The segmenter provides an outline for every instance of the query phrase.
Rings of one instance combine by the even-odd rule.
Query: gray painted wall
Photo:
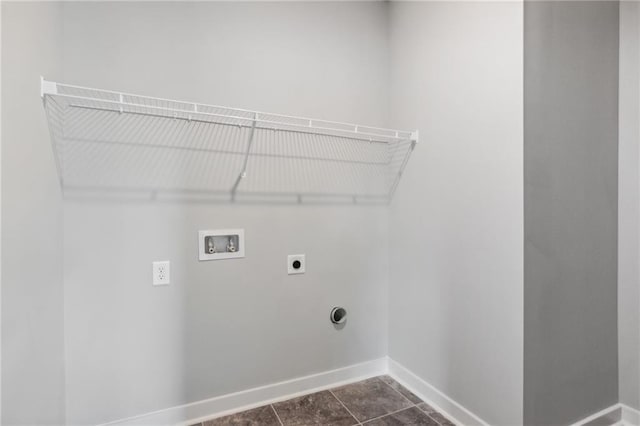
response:
[[[67,414],[70,423],[96,423],[125,417],[378,358],[387,355],[387,207],[345,205],[229,205],[194,203],[111,202],[98,200],[66,200],[64,206],[64,255],[67,369]],[[377,125],[387,125],[388,59],[385,3],[68,3],[64,5],[64,82],[166,97]],[[246,228],[246,259],[198,263],[196,234],[198,229]],[[171,260],[172,285],[164,288],[151,287],[151,261]],[[286,254],[307,254],[306,275],[286,275]],[[328,313],[335,304],[347,307],[350,322],[339,332],[328,322]]]
[[[61,78],[62,21],[60,4],[2,2],[2,291],[2,424],[64,424],[63,274],[62,269],[62,204],[44,111],[39,96],[39,75],[43,73],[54,78]]]
[[[620,5],[620,43],[619,138],[619,160],[618,241],[618,327],[619,349],[619,397],[621,402],[640,410],[640,241],[640,77],[640,3],[633,1],[622,1]]]
[[[525,160],[524,367],[524,421],[531,425],[558,425],[570,423],[618,402],[617,258],[618,14],[618,2],[532,2],[525,2],[524,39]]]
[[[389,229],[390,239],[389,322],[389,356],[489,423],[499,425],[516,425],[522,422],[523,217],[522,50],[522,4],[514,2],[400,2],[391,4],[391,123],[400,126],[418,126],[421,139],[411,158],[390,209]]]
[[[526,4],[526,187],[523,191],[522,3],[286,3],[2,4],[3,104],[16,107],[3,109],[2,362],[2,423],[63,423],[66,415],[69,423],[103,422],[389,355],[493,425],[526,423],[564,424],[618,401],[615,289],[616,169],[617,8],[614,3]],[[62,206],[37,85],[38,74],[72,83],[346,121],[419,128],[423,142],[416,149],[391,207],[230,205],[67,200]],[[244,227],[247,233],[247,259],[197,263],[195,237],[198,228]],[[172,285],[162,288],[151,287],[150,261],[172,260]],[[327,324],[326,313],[336,303],[350,309],[349,326],[338,333]],[[287,277],[284,256],[306,251],[308,262],[306,276]],[[620,396],[632,405],[634,384],[621,378],[638,360],[621,356]],[[621,352],[635,344],[631,328],[621,329]],[[523,385],[523,267],[524,271],[525,360]],[[620,309],[638,313],[621,299]]]

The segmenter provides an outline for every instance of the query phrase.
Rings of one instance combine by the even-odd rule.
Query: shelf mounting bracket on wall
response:
[[[257,111],[254,115],[254,119],[252,123],[247,145],[246,153],[244,159],[242,170],[238,176],[231,190],[231,201],[235,201],[236,193],[238,186],[243,178],[244,179],[247,175],[247,166],[251,149],[251,146],[253,142],[257,119],[258,121],[258,114]]]

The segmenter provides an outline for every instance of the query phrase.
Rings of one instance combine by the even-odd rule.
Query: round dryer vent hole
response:
[[[331,312],[330,315],[331,322],[335,324],[343,324],[346,320],[347,312],[344,308],[340,307],[334,307]]]

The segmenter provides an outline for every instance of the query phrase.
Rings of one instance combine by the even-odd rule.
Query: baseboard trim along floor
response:
[[[388,374],[409,390],[459,425],[474,425],[489,426],[485,421],[402,365],[391,359],[385,357],[337,369],[254,388],[208,399],[106,423],[104,425],[132,426],[149,425],[189,425],[214,417],[219,417],[277,402],[355,382],[376,376]]]
[[[571,426],[640,426],[640,411],[621,403],[618,403],[591,415],[579,421],[572,424]]]
[[[621,415],[622,419],[621,420],[623,425],[630,426],[640,426],[640,410],[630,407],[624,404],[619,404],[621,408]]]
[[[473,425],[488,426],[487,422],[399,363],[387,357],[377,359],[349,366],[233,393],[107,423],[103,425],[133,426],[148,425],[189,425],[214,417],[219,417],[277,402],[355,382],[376,376],[387,374],[434,408],[448,417],[459,425]],[[623,404],[619,403],[591,415],[570,426],[640,426],[640,411]]]
[[[328,371],[258,387],[187,404],[115,421],[103,425],[125,425],[129,426],[150,425],[176,425],[197,423],[202,419],[226,415],[272,403],[358,381],[387,373],[389,360],[386,357]]]
[[[488,426],[488,423],[429,383],[425,381],[405,367],[389,358],[388,370],[388,374],[404,386],[437,410],[445,414],[453,420],[457,425],[477,425]]]

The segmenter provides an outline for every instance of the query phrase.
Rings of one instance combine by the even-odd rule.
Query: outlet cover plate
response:
[[[287,262],[287,270],[289,275],[294,274],[304,274],[306,269],[305,254],[297,254],[295,255],[288,255]],[[299,262],[299,267],[295,269],[294,264],[295,262]]]
[[[170,261],[157,261],[153,263],[153,285],[155,286],[166,285],[170,284]]]

